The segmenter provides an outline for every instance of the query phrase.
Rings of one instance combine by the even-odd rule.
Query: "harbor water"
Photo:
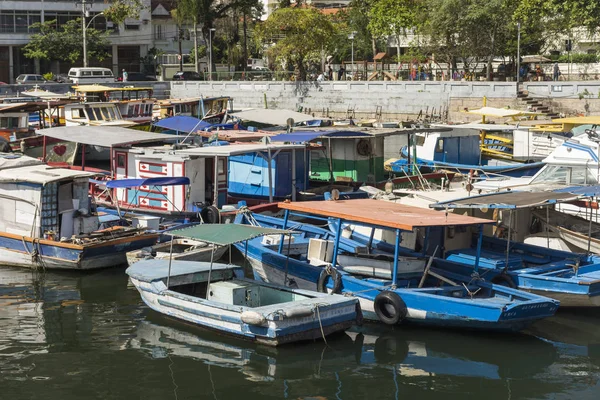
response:
[[[0,399],[266,399],[596,399],[600,397],[600,310],[561,311],[554,317],[535,324],[523,334],[493,334],[388,326],[368,324],[327,340],[273,349],[222,336],[168,318],[150,310],[143,304],[137,291],[129,285],[123,267],[87,273],[36,271],[0,266]]]

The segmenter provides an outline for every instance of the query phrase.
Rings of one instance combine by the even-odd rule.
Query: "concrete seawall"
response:
[[[527,105],[516,98],[516,86],[514,82],[456,82],[410,81],[394,82],[388,81],[366,82],[300,82],[262,81],[250,82],[228,81],[217,81],[213,82],[171,82],[171,98],[199,96],[208,97],[226,95],[233,97],[235,108],[264,108],[266,103],[267,107],[300,110],[318,116],[344,117],[353,113],[356,118],[374,118],[379,107],[384,120],[402,120],[413,119],[420,114],[447,117],[452,121],[476,120],[479,118],[460,112],[467,108],[480,108],[485,96],[488,106],[525,109]],[[586,101],[589,114],[600,113],[600,81],[567,82],[527,82],[523,85],[532,97],[540,98],[555,111],[570,114],[586,112]]]

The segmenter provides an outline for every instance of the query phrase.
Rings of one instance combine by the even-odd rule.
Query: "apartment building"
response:
[[[36,31],[30,26],[37,22],[56,20],[57,27],[73,19],[81,18],[83,14],[81,2],[61,0],[23,0],[19,1],[3,0],[0,4],[0,81],[12,83],[19,74],[28,73],[67,72],[70,67],[75,66],[64,62],[28,59],[23,54],[22,49]],[[86,0],[87,27],[109,31],[110,49],[107,49],[110,56],[101,62],[93,59],[89,59],[88,66],[104,66],[112,69],[116,77],[123,68],[129,71],[141,71],[140,58],[145,56],[153,45],[154,39],[150,11],[150,0],[143,0],[144,6],[141,10],[139,18],[133,19],[128,19],[123,23],[118,25],[106,20],[103,15],[98,15],[109,6],[101,0]]]

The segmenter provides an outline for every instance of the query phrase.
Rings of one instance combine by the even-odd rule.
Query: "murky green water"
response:
[[[262,399],[266,398],[373,399],[600,399],[600,311],[562,312],[556,317],[535,325],[525,335],[491,335],[407,328],[393,330],[381,325],[368,325],[330,340],[277,349],[267,348],[220,336],[161,316],[144,306],[136,290],[128,285],[123,268],[91,273],[38,273],[21,269],[0,267],[0,399]]]

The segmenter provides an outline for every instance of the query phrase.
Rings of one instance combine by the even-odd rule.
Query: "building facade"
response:
[[[81,18],[83,14],[81,2],[72,1],[24,0],[19,1],[5,0],[0,3],[0,81],[13,84],[18,74],[31,73],[66,73],[71,66],[79,66],[63,62],[28,59],[23,54],[23,46],[29,42],[31,35],[36,33],[32,27],[33,23],[55,20],[58,28],[70,20]],[[88,66],[101,66],[111,68],[116,76],[120,75],[120,70],[141,71],[141,58],[145,56],[154,43],[154,35],[152,27],[150,11],[150,0],[142,0],[143,6],[137,19],[129,19],[118,25],[106,20],[103,15],[98,15],[109,5],[100,0],[93,1],[87,0],[86,9],[87,13],[86,22],[90,28],[109,31],[110,50],[108,48],[109,57],[101,62],[93,59],[88,60]]]

